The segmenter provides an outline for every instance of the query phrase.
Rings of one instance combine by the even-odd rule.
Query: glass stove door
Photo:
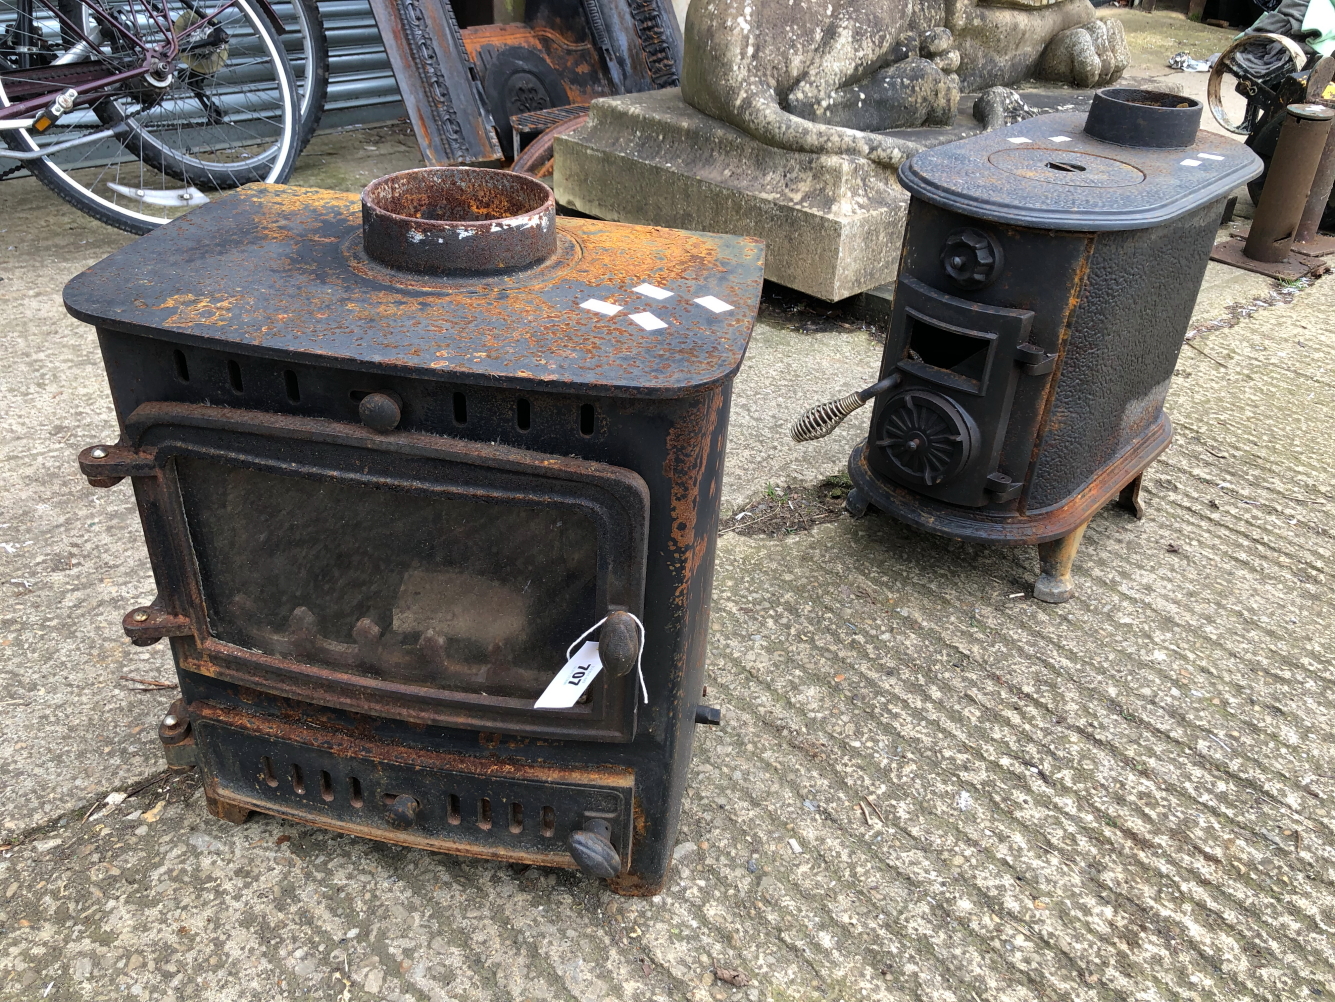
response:
[[[416,494],[384,487],[260,471],[208,459],[178,456],[174,463],[207,605],[210,632],[220,641],[269,655],[366,678],[481,696],[536,700],[565,661],[566,647],[607,613],[598,607],[599,527],[587,513],[559,503],[516,504]]]

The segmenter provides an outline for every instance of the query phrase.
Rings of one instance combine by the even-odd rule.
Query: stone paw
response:
[[[1106,86],[1118,80],[1129,63],[1129,52],[1120,20],[1094,20],[1084,25],[1063,31],[1054,36],[1041,54],[1035,75],[1040,79],[1064,82],[1083,88]]]
[[[1026,104],[1019,93],[1008,87],[994,86],[986,90],[977,98],[973,107],[973,117],[988,131],[1030,118],[1040,113]]]
[[[953,73],[958,70],[961,59],[959,52],[954,48],[954,39],[952,33],[946,27],[937,27],[928,30],[921,35],[919,42],[919,56],[929,60],[944,73]]]

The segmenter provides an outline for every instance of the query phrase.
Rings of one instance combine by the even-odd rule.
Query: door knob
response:
[[[622,864],[619,855],[610,840],[611,828],[607,821],[600,819],[589,819],[582,829],[571,833],[568,843],[571,854],[582,871],[589,876],[610,879],[620,874]]]

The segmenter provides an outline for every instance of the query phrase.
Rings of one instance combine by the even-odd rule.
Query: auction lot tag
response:
[[[574,705],[603,667],[599,653],[599,644],[594,641],[586,641],[558,673],[544,692],[534,704],[534,708],[568,708]]]

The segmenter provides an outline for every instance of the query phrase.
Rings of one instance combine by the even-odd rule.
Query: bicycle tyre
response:
[[[283,36],[290,62],[299,57],[303,70],[297,78],[300,95],[300,119],[299,148],[304,149],[318,128],[321,121],[328,90],[330,68],[327,36],[317,0],[290,0],[292,9],[290,18],[279,8],[280,17],[290,31]],[[295,49],[287,40],[291,34],[300,34],[302,45]]]
[[[238,0],[237,6],[243,8],[250,24],[260,37],[274,67],[283,105],[282,122],[274,156],[260,169],[194,172],[184,171],[171,175],[180,178],[183,173],[192,173],[212,191],[224,190],[250,181],[285,182],[290,175],[301,147],[296,83],[282,43],[265,18],[246,0]],[[48,157],[22,162],[29,173],[61,199],[100,222],[136,235],[149,233],[172,218],[137,211],[128,204],[119,204],[89,189]],[[0,139],[9,148],[25,152],[37,151],[39,147],[27,130],[0,130]],[[142,137],[128,136],[121,143],[133,156],[136,145],[155,158],[151,145],[143,142]],[[0,106],[10,104],[0,81]],[[155,156],[167,167],[169,156]],[[144,159],[147,166],[160,170],[159,166]],[[98,118],[114,117],[101,113]]]

